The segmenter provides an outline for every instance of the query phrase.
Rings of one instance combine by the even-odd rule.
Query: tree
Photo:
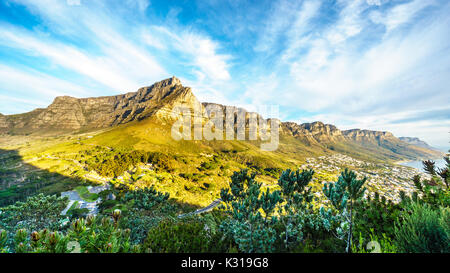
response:
[[[422,162],[425,172],[431,175],[431,179],[427,180],[422,180],[420,176],[416,175],[413,179],[414,184],[417,190],[416,194],[411,198],[416,200],[417,202],[426,203],[436,208],[441,206],[448,207],[450,204],[450,193],[449,189],[450,179],[450,160],[448,156],[444,158],[446,162],[446,166],[443,168],[438,168],[435,166],[435,162],[430,160]]]
[[[329,183],[325,184],[323,189],[324,195],[328,198],[335,209],[340,212],[344,219],[344,225],[341,226],[346,229],[347,243],[346,251],[350,254],[352,247],[353,217],[353,210],[355,202],[362,198],[366,189],[364,185],[367,179],[366,177],[359,180],[355,172],[346,169],[341,174],[336,183]]]
[[[239,172],[235,172],[231,178],[230,188],[221,189],[221,198],[226,206],[226,212],[230,217],[223,222],[220,227],[226,234],[234,239],[241,251],[248,253],[272,252],[274,249],[274,245],[276,238],[276,233],[273,226],[278,219],[274,215],[274,210],[281,201],[281,196],[280,191],[275,191],[271,192],[268,188],[263,194],[261,190],[262,184],[255,180],[256,173],[249,174],[247,168]]]
[[[307,188],[308,185],[312,180],[314,174],[314,170],[292,171],[289,169],[282,173],[278,181],[278,184],[281,189],[283,206],[281,204],[279,212],[281,221],[284,226],[284,231],[282,235],[284,238],[285,249],[288,250],[291,246],[296,244],[302,236],[302,229],[313,214],[313,210],[311,202],[313,198],[311,192],[311,188]]]
[[[127,191],[120,199],[120,201],[129,208],[124,212],[124,218],[122,222],[123,226],[132,230],[131,237],[133,243],[142,243],[147,236],[147,233],[149,229],[157,225],[161,221],[169,217],[174,217],[178,208],[169,201],[169,193],[162,193],[158,191],[153,187],[131,191]]]
[[[212,237],[211,230],[207,228],[205,224],[199,219],[193,219],[179,220],[167,219],[162,221],[156,226],[150,229],[143,245],[143,252],[150,253],[194,253],[209,252],[214,243],[211,239]]]
[[[39,232],[33,231],[30,236],[28,231],[24,229],[19,229],[14,237],[15,245],[15,253],[70,253],[71,249],[68,245],[69,241],[69,237],[66,236],[59,232],[51,232],[45,229]]]
[[[225,212],[231,217],[222,222],[221,228],[228,234],[233,237],[242,252],[271,252],[276,250],[283,251],[291,251],[298,248],[304,239],[305,231],[313,230],[318,231],[320,227],[326,226],[325,219],[321,214],[314,212],[312,203],[313,197],[309,183],[313,180],[314,170],[301,170],[293,171],[288,169],[282,173],[278,181],[280,190],[261,190],[262,184],[255,181],[255,173],[249,174],[247,169],[235,172],[231,178],[230,188],[222,189],[221,197],[226,206]]]
[[[424,161],[422,162],[425,172],[431,175],[433,179],[428,182],[432,185],[440,184],[444,184],[447,190],[449,189],[450,183],[450,156],[445,156],[444,159],[447,165],[443,168],[438,168],[435,166],[435,162],[431,160]]]
[[[80,245],[80,251],[88,253],[118,253],[139,252],[139,246],[133,245],[130,241],[130,235],[131,231],[128,229],[121,229],[119,223],[121,216],[121,210],[115,210],[112,215],[112,217],[103,217],[89,216],[85,219],[79,219],[73,222],[72,223],[67,233],[67,237],[69,237],[71,241],[76,242]]]

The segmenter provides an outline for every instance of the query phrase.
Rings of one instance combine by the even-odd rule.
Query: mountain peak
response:
[[[154,84],[153,87],[158,87],[163,88],[169,86],[171,86],[182,85],[180,80],[177,77],[173,76],[172,77],[161,81]]]
[[[0,116],[0,125],[1,131],[6,131],[10,129],[23,133],[42,131],[69,131],[87,129],[104,128],[126,123],[136,120],[141,120],[152,116],[158,118],[170,116],[170,112],[173,106],[179,104],[186,104],[191,105],[199,103],[189,87],[183,87],[180,80],[176,77],[172,77],[156,83],[151,86],[141,88],[137,91],[115,96],[96,97],[86,98],[76,98],[68,96],[58,96],[48,108],[37,110],[23,114],[19,114],[16,118]]]
[[[55,97],[55,98],[52,104],[52,105],[55,104],[70,102],[76,101],[77,99],[77,98],[69,96],[59,96]]]
[[[399,137],[400,140],[409,144],[412,145],[428,149],[435,150],[439,150],[431,146],[426,142],[416,137]]]

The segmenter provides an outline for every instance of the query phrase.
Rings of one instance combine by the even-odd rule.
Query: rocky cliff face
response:
[[[142,88],[135,92],[124,94],[123,95],[81,99],[65,96],[56,98],[52,104],[46,109],[38,109],[28,113],[18,115],[6,116],[0,116],[0,130],[5,131],[26,132],[46,131],[50,130],[61,131],[77,131],[83,129],[105,128],[152,116],[160,118],[169,118],[174,105],[185,104],[199,104],[189,87],[183,87],[178,79],[174,77],[157,83],[151,86]]]
[[[435,151],[429,148],[414,146],[399,139],[389,132],[376,131],[355,129],[342,131],[332,125],[326,124],[319,122],[300,124],[290,122],[282,123],[283,132],[296,138],[309,145],[319,145],[323,147],[345,153],[357,153],[365,155],[370,154],[391,158],[404,157],[412,160],[434,158],[441,156],[440,152]]]
[[[285,132],[297,138],[305,138],[311,140],[311,137],[319,143],[333,143],[345,141],[370,142],[377,142],[385,140],[398,140],[391,132],[385,132],[366,130],[355,129],[342,131],[337,128],[336,126],[319,122],[299,124],[291,122],[284,122],[283,127]]]
[[[347,130],[342,132],[344,136],[353,140],[358,141],[378,141],[392,139],[396,139],[394,135],[393,134],[389,132],[373,131],[367,130],[354,129],[350,130]]]
[[[9,125],[7,121],[5,116],[1,114],[0,115],[0,131],[3,128],[4,129],[9,127]]]
[[[311,142],[324,143],[333,143],[345,141],[378,141],[388,139],[396,139],[392,133],[386,132],[363,130],[356,129],[341,131],[336,126],[319,122],[299,124],[292,122],[284,122],[283,124],[284,132],[297,138],[307,139]]]
[[[420,138],[412,137],[399,137],[400,140],[409,144],[412,145],[428,149],[437,150],[439,150],[431,146],[427,143],[426,142],[419,139]]]
[[[106,128],[152,117],[164,121],[172,118],[173,107],[182,105],[187,106],[192,110],[196,109],[208,114],[208,108],[212,106],[221,108],[225,114],[225,106],[211,103],[200,103],[193,94],[191,88],[182,86],[179,79],[174,77],[156,83],[151,86],[140,88],[138,91],[116,96],[112,96],[80,99],[66,96],[56,98],[50,106],[44,109],[38,109],[24,114],[4,116],[0,114],[0,133],[15,133],[13,134],[76,132],[95,129]],[[344,152],[352,151],[378,153],[382,152],[389,156],[393,154],[405,155],[409,158],[428,157],[435,156],[435,151],[415,146],[409,144],[407,140],[401,141],[390,133],[358,129],[342,131],[332,125],[319,122],[300,124],[289,122],[280,123],[280,130],[282,135],[294,138],[304,144],[311,146],[317,146],[324,150],[329,149]],[[234,107],[229,108],[236,113],[247,112],[243,109]],[[250,113],[246,113],[246,126],[248,126]],[[203,123],[207,119],[201,119]]]
[[[335,141],[334,140],[332,135],[336,133],[333,128],[320,122],[311,123],[303,124],[299,124],[292,122],[282,122],[282,131],[283,133],[294,137],[309,145],[318,145],[325,140],[329,142]]]

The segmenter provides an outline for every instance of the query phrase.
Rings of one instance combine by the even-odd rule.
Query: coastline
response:
[[[422,162],[426,160],[420,160],[411,160],[413,161],[405,160],[395,162],[396,165],[406,167],[418,169],[419,171],[423,172]],[[437,158],[435,159],[427,159],[427,160],[431,160],[435,162],[436,162],[436,167],[441,168],[445,167],[445,160],[442,158]]]

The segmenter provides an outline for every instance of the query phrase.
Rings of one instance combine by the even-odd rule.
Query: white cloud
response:
[[[339,54],[332,56],[326,43],[322,42],[311,43],[312,49],[306,57],[292,64],[291,71],[298,89],[303,91],[301,95],[305,98],[303,106],[310,110],[317,110],[329,107],[343,107],[347,111],[363,111],[369,105],[386,102],[386,99],[391,99],[390,105],[401,105],[397,100],[401,100],[404,96],[403,92],[408,92],[409,98],[413,99],[417,96],[426,96],[423,88],[442,88],[449,83],[445,78],[435,81],[429,81],[437,73],[445,73],[450,67],[450,59],[443,34],[449,26],[449,19],[429,25],[426,30],[419,26],[413,29],[407,36],[393,36],[372,47],[368,51],[361,53],[355,52]],[[355,104],[348,100],[354,98]]]
[[[13,30],[0,26],[0,44],[27,51],[29,55],[35,55],[47,58],[55,64],[74,71],[92,79],[114,90],[130,91],[139,87],[138,78],[144,77],[144,68],[148,67],[153,74],[163,75],[164,71],[156,63],[151,60],[144,59],[138,59],[140,55],[132,51],[132,47],[128,53],[126,44],[115,43],[116,48],[106,48],[107,56],[93,56],[83,52],[73,47],[65,45],[50,39],[47,40],[35,38],[33,33],[17,29]],[[136,66],[142,69],[138,75],[133,75],[130,70],[137,71]],[[121,53],[123,52],[127,52],[126,55]]]
[[[450,78],[447,73],[450,69],[450,58],[448,29],[450,29],[450,20],[447,14],[450,10],[450,5],[442,5],[427,15],[426,20],[419,20],[416,16],[419,12],[434,2],[422,1],[398,5],[393,8],[379,11],[383,18],[382,23],[387,25],[386,34],[377,35],[366,15],[370,6],[364,1],[340,1],[342,9],[337,20],[321,28],[308,25],[309,31],[295,37],[294,41],[302,45],[298,51],[282,51],[290,58],[281,58],[275,67],[264,76],[270,80],[274,74],[276,80],[267,82],[261,77],[256,78],[254,82],[247,86],[246,97],[251,99],[256,103],[277,103],[289,109],[295,108],[308,113],[328,113],[311,116],[305,116],[303,121],[312,121],[319,120],[343,126],[392,131],[397,135],[420,136],[432,143],[442,146],[448,141],[449,121],[437,121],[430,117],[424,121],[394,123],[395,117],[415,111],[433,110],[450,103]],[[409,25],[400,32],[392,32],[401,25]],[[367,40],[368,34],[372,36]]]
[[[216,53],[218,47],[217,44],[209,39],[205,38],[193,33],[183,33],[179,39],[179,44],[177,45],[181,51],[187,52],[193,56],[195,65],[205,74],[212,80],[230,80],[230,75],[227,68],[227,61],[230,57],[226,55],[221,55]]]
[[[3,65],[0,65],[0,77],[1,89],[16,89],[17,91],[21,91],[27,94],[32,90],[32,94],[46,94],[54,96],[65,95],[80,96],[89,94],[89,92],[84,88],[67,81],[62,80],[33,70],[27,71],[21,70]]]
[[[17,109],[15,109],[13,105],[20,104],[22,109],[29,111],[37,107],[45,107],[50,104],[54,97],[64,95],[74,96],[77,97],[88,96],[92,94],[92,90],[86,89],[86,87],[80,86],[71,82],[59,79],[34,70],[17,69],[4,65],[0,65],[0,88],[1,108],[3,113],[9,114],[16,113]]]
[[[277,46],[277,42],[285,31],[290,28],[293,22],[296,21],[299,23],[306,15],[299,6],[299,2],[293,1],[279,0],[274,3],[270,11],[269,10],[268,18],[264,21],[262,29],[260,30],[261,34],[259,39],[255,45],[253,50],[260,52],[264,52],[273,50]],[[304,6],[309,7],[310,0],[303,5]]]
[[[140,12],[145,11],[150,5],[150,1],[148,0],[126,0],[126,2],[129,6],[131,9],[137,7]]]
[[[366,0],[366,3],[371,6],[378,6],[382,5],[382,1],[380,0]]]
[[[199,34],[188,30],[184,30],[176,32],[166,27],[157,26],[149,28],[143,35],[144,38],[149,45],[157,47],[164,42],[170,48],[187,60],[186,66],[194,68],[193,69],[192,73],[197,76],[199,80],[222,81],[230,80],[231,78],[228,68],[229,66],[228,62],[231,58],[230,55],[218,53],[220,46],[218,43],[205,36]],[[151,42],[147,40],[151,38]]]
[[[143,31],[142,36],[143,41],[148,45],[159,50],[166,50],[167,48],[167,47],[159,38],[147,31]]]
[[[0,31],[3,35],[0,39],[0,43],[18,49],[24,50],[30,55],[48,58],[52,63],[88,77],[114,90],[121,91],[132,91],[142,86],[147,85],[171,75],[158,60],[159,55],[156,51],[164,51],[169,48],[184,55],[186,61],[192,69],[192,75],[205,75],[210,81],[218,81],[229,80],[231,77],[228,71],[228,55],[218,54],[220,45],[204,35],[197,34],[194,30],[174,30],[167,27],[152,26],[131,17],[131,22],[129,16],[134,15],[132,11],[137,9],[143,11],[150,5],[149,1],[143,0],[127,0],[125,4],[130,8],[110,10],[106,9],[103,2],[87,3],[79,9],[74,10],[58,1],[50,0],[35,1],[27,0],[8,0],[23,4],[34,13],[41,17],[50,30],[71,39],[86,43],[94,49],[82,50],[79,45],[60,41],[52,35],[29,31],[18,28],[14,29],[9,26],[0,26]],[[160,28],[165,30],[169,37],[159,37],[160,32],[146,31]],[[151,54],[146,47],[150,46],[153,50]]]
[[[333,45],[343,42],[349,38],[354,36],[358,34],[362,31],[363,27],[363,21],[361,17],[361,13],[367,8],[363,0],[356,0],[352,1],[340,1],[345,3],[342,8],[339,15],[339,19],[324,35],[329,42]]]
[[[399,5],[395,6],[389,10],[385,13],[378,11],[374,11],[368,16],[372,21],[377,24],[384,24],[388,33],[398,27],[410,21],[418,12],[427,7],[435,4],[435,0],[422,1],[424,0],[414,0],[414,1]]]
[[[80,6],[81,4],[81,0],[67,0],[66,3],[67,1],[67,5],[72,6]]]
[[[304,37],[310,28],[311,21],[317,16],[319,15],[319,9],[322,4],[318,1],[308,1],[304,2],[300,10],[296,13],[294,22],[287,32],[288,45],[281,57],[281,61],[287,61],[297,54],[298,54],[298,51],[302,49],[302,46],[306,45],[309,37]]]

